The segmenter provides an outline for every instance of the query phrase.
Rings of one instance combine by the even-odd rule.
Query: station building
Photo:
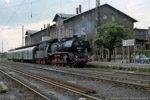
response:
[[[144,29],[134,28],[134,30],[133,35],[136,40],[137,50],[143,50],[141,49],[146,50],[150,50],[150,26],[148,29]]]
[[[42,37],[44,36],[48,36],[52,39],[68,37],[72,37],[74,34],[82,36],[86,41],[89,41],[91,50],[90,48],[88,51],[91,54],[89,55],[94,55],[95,53],[96,48],[93,46],[92,42],[96,33],[96,27],[99,26],[100,26],[108,22],[114,22],[120,25],[122,25],[130,29],[130,34],[134,35],[134,23],[138,21],[108,4],[103,4],[105,5],[97,6],[97,7],[87,11],[83,12],[82,13],[81,4],[79,7],[79,11],[77,8],[76,14],[69,14],[57,13],[54,18],[53,21],[56,23],[53,25],[48,25],[39,31],[34,31],[28,30],[26,33],[25,41],[25,45],[29,45],[34,44],[40,41],[42,41]],[[119,49],[116,49],[119,55],[120,52],[121,53]]]

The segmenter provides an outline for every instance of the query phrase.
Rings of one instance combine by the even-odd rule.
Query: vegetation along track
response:
[[[89,100],[102,100],[100,99],[99,99],[90,95],[87,94],[91,93],[95,93],[96,91],[86,88],[82,87],[78,85],[67,82],[60,80],[59,80],[52,78],[37,74],[29,72],[23,69],[15,67],[16,66],[12,66],[4,65],[3,63],[3,66],[7,67],[12,70],[16,72],[27,76],[41,81],[48,84],[52,85],[56,87],[58,87],[65,90],[72,92],[79,95],[83,96]]]
[[[85,68],[84,71],[96,73],[103,73],[112,74],[116,73],[125,74],[136,76],[141,76],[146,77],[144,76],[150,77],[150,74],[146,73],[139,73],[135,71],[134,71],[130,70],[132,71],[128,70],[130,71],[122,70],[113,70],[115,71],[111,70],[113,72],[108,71],[107,69],[99,68],[100,69],[96,68],[92,69],[93,68]],[[129,66],[129,68],[130,68],[130,67]],[[131,68],[132,68],[132,67],[131,66]]]
[[[51,100],[51,99],[37,91],[31,87],[27,85],[15,78],[5,72],[1,70],[0,71],[2,73],[13,80],[25,87],[28,88],[28,89],[36,94],[42,98],[40,99],[47,100]]]
[[[132,78],[122,77],[118,76],[108,75],[108,72],[104,73],[106,72],[98,73],[90,73],[83,71],[85,72],[81,72],[81,68],[80,71],[80,72],[75,69],[72,70],[71,68],[71,71],[67,69],[63,70],[63,68],[59,69],[55,68],[57,69],[51,68],[46,68],[37,66],[39,67],[35,67],[31,66],[29,67],[37,68],[49,71],[57,72],[58,73],[62,73],[66,74],[71,75],[82,77],[93,79],[98,80],[102,80],[110,82],[122,84],[129,85],[142,88],[145,89],[150,89],[150,85],[149,87],[150,81],[148,80],[136,79]]]

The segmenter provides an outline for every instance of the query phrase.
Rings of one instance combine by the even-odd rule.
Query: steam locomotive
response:
[[[89,43],[88,42],[81,39],[76,36],[75,36],[71,38],[64,38],[60,40],[53,40],[49,42],[44,42],[36,46],[34,46],[26,48],[18,49],[9,51],[8,54],[8,60],[21,61],[29,61],[36,62],[38,64],[49,64],[58,66],[62,66],[79,67],[79,66],[82,67],[86,65],[86,64],[90,59],[87,52],[85,52],[86,48],[90,45],[88,45]]]

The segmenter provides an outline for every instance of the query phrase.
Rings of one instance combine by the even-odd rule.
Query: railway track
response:
[[[131,86],[138,87],[146,89],[149,89],[150,91],[150,81],[148,80],[144,80],[131,78],[123,77],[116,76],[112,76],[112,74],[107,75],[109,74],[107,72],[107,74],[104,72],[96,74],[92,73],[80,72],[82,71],[78,72],[77,70],[75,71],[65,70],[67,69],[63,70],[56,69],[50,68],[36,67],[32,67],[35,68],[41,69],[44,70],[51,71],[59,73],[67,74],[76,76],[88,78],[98,80],[102,80],[114,83],[129,85]]]
[[[12,70],[17,73],[33,78],[48,84],[62,89],[65,90],[72,92],[78,95],[83,96],[89,100],[101,100],[101,99],[94,97],[88,94],[92,93],[95,93],[96,91],[86,88],[80,86],[67,82],[65,82],[61,80],[59,80],[52,78],[37,74],[29,72],[23,69],[19,68],[18,68],[14,66],[2,65]]]
[[[84,70],[84,73],[80,71],[79,73],[85,74],[89,74],[95,76],[100,76],[106,78],[110,78],[116,80],[114,79],[119,79],[123,81],[124,80],[136,82],[140,84],[143,84],[150,85],[150,80],[146,80],[142,79],[141,81],[141,79],[137,79],[124,77],[124,75],[120,76],[116,76],[116,74],[114,77],[114,73],[126,74],[127,75],[128,74],[133,75],[137,75],[146,76],[150,77],[150,75],[149,74],[135,73],[131,72],[133,73],[129,72],[131,73],[127,72],[122,72],[118,71],[112,72],[102,71],[98,71]],[[93,72],[91,73],[86,73],[88,72]],[[148,87],[149,89],[149,86]]]
[[[129,72],[125,71],[118,70],[111,72],[109,72],[105,70],[99,69],[101,70],[95,69],[90,70],[92,69],[83,69],[86,71],[96,73],[105,73],[110,74],[117,73],[124,74],[135,75],[146,76],[150,77],[150,74],[146,73],[137,73],[133,71],[127,71]]]
[[[147,92],[147,89],[150,90],[149,84],[149,80],[140,80],[136,79],[135,81],[134,77],[132,82],[129,81],[133,79],[131,78],[127,78],[130,80],[124,79],[127,77],[121,77],[117,76],[119,77],[114,76],[114,77],[112,76],[113,74],[106,71],[107,72],[103,71],[101,72],[97,71],[80,69],[70,68],[56,67],[52,67],[52,68],[48,66],[42,65],[39,66],[35,64],[28,64],[24,63],[26,64],[19,63],[21,64],[16,64],[16,67],[17,65],[20,69],[20,65],[21,66],[28,69],[29,68],[33,69],[31,70],[37,69],[44,70],[48,72],[55,72],[52,74],[58,73],[59,75],[63,74],[61,75],[71,75],[75,76],[82,77],[89,79],[96,80],[100,80],[104,81],[103,80],[107,82],[120,84],[124,86],[129,86],[129,85],[134,87],[138,87],[139,88],[140,86],[140,89],[146,89]],[[124,80],[128,80],[126,81],[124,83]],[[139,83],[144,83],[142,84]],[[12,66],[11,64],[10,66]],[[83,71],[85,72],[82,72]],[[92,73],[89,73],[90,72]],[[133,82],[134,81],[136,82]]]
[[[42,98],[40,99],[47,100],[51,100],[51,99],[37,91],[31,87],[25,84],[14,77],[13,77],[5,72],[1,70],[0,71],[0,72],[11,79],[15,81],[23,86],[36,94]]]

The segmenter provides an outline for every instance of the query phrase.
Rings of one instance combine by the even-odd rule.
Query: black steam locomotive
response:
[[[45,64],[47,63],[52,65],[61,66],[65,66],[76,67],[80,66],[81,67],[85,66],[86,63],[90,60],[87,52],[85,52],[85,51],[88,46],[88,42],[85,41],[75,36],[71,38],[64,38],[58,41],[59,40],[55,40],[48,42],[44,42],[40,44],[37,46],[30,47],[16,50],[9,51],[8,54],[8,58],[9,60],[24,61],[34,61],[38,64]]]

